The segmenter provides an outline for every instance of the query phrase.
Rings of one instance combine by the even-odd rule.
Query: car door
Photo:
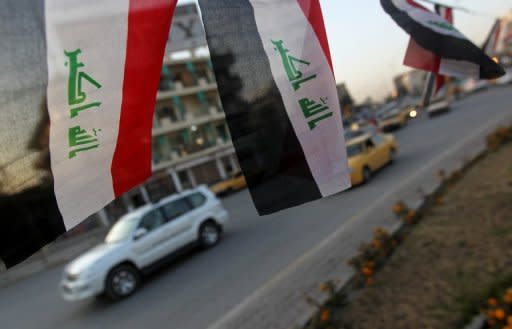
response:
[[[366,161],[368,166],[369,165],[372,170],[377,170],[379,167],[379,162],[378,151],[375,145],[371,139],[367,139],[364,146],[365,146],[365,152],[367,161]]]
[[[136,239],[134,236],[132,250],[140,266],[145,267],[156,261],[162,257],[162,250],[161,246],[164,238],[164,234],[163,227],[165,222],[162,213],[157,210],[152,210],[143,216],[136,230],[141,229],[145,229],[148,233]]]
[[[189,214],[191,210],[191,206],[185,197],[180,197],[164,205],[160,208],[165,218],[166,222],[164,229],[166,240],[166,249],[168,254],[182,247],[191,241],[188,237],[193,227],[193,221]]]
[[[192,209],[188,215],[190,220],[193,224],[192,229],[187,232],[187,239],[190,241],[196,240],[198,236],[198,229],[201,223],[208,218],[215,218],[215,212],[212,208],[208,200],[207,196],[203,193],[198,191],[199,192],[192,193],[186,197],[187,201]]]
[[[379,134],[374,134],[371,139],[373,143],[375,146],[375,159],[376,165],[380,168],[387,164],[389,160],[389,150],[386,148],[385,143],[385,139]]]

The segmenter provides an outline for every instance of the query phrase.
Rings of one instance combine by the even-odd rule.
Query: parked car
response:
[[[242,189],[246,187],[247,185],[245,177],[241,171],[233,173],[229,178],[225,180],[215,184],[210,187],[210,190],[218,196],[224,196],[234,192]]]
[[[196,244],[204,248],[212,247],[219,242],[224,225],[228,219],[228,213],[214,194],[206,186],[202,186],[192,190],[168,197],[155,204],[147,205],[123,216],[111,229],[106,237],[104,242],[80,256],[65,267],[60,287],[62,297],[66,300],[72,301],[85,299],[94,296],[103,294],[113,300],[118,300],[132,295],[137,289],[141,281],[142,274],[160,264],[174,253],[188,246]]]
[[[373,173],[377,171],[386,165],[394,161],[398,151],[398,145],[393,135],[389,134],[375,133],[377,134],[367,134],[348,141],[347,144],[347,148],[348,162],[351,174],[351,181],[352,185],[356,185],[367,182],[371,179]]]

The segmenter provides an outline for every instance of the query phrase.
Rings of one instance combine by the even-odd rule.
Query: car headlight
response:
[[[75,273],[67,271],[65,273],[65,279],[70,282],[82,280],[87,280],[93,277],[95,272],[94,271],[93,269],[86,269],[81,272],[77,273]]]

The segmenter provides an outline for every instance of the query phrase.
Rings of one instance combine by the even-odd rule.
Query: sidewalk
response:
[[[3,263],[0,263],[0,288],[7,286],[45,270],[65,263],[71,260],[102,241],[107,232],[105,228],[98,228],[82,235],[57,241],[44,247],[30,258],[18,265],[6,271]]]

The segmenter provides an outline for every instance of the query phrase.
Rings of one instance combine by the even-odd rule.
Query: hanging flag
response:
[[[9,267],[19,262],[106,205],[115,198],[147,178],[151,172],[151,135],[153,112],[165,47],[176,0],[92,0],[88,1],[66,0],[4,0],[0,24],[0,60],[2,71],[0,82],[0,102],[2,106],[0,118],[0,210],[3,219],[0,225],[0,259]]]
[[[495,79],[505,74],[503,68],[495,62],[457,30],[448,20],[434,13],[412,0],[381,0],[382,7],[393,19],[396,23],[410,35],[414,42],[411,47],[422,47],[414,56],[406,57],[406,65],[443,75],[458,77],[468,77],[480,79]]]
[[[512,53],[512,11],[506,15],[496,20],[488,37],[483,47],[484,51],[490,56],[493,57],[510,56]]]
[[[410,39],[403,64],[417,69],[433,72],[437,72],[441,62],[441,57],[438,56],[420,46],[411,37]],[[435,9],[438,14],[448,22],[453,25],[454,21],[453,13],[453,9],[451,8],[439,5],[435,5]],[[433,96],[434,96],[442,89],[446,82],[446,77],[438,73],[435,77],[435,82]]]
[[[350,183],[341,114],[322,14],[318,0],[282,0],[278,1],[258,0],[199,0],[214,68],[223,105],[235,148],[255,205],[259,213],[264,215],[337,193],[349,187]]]

